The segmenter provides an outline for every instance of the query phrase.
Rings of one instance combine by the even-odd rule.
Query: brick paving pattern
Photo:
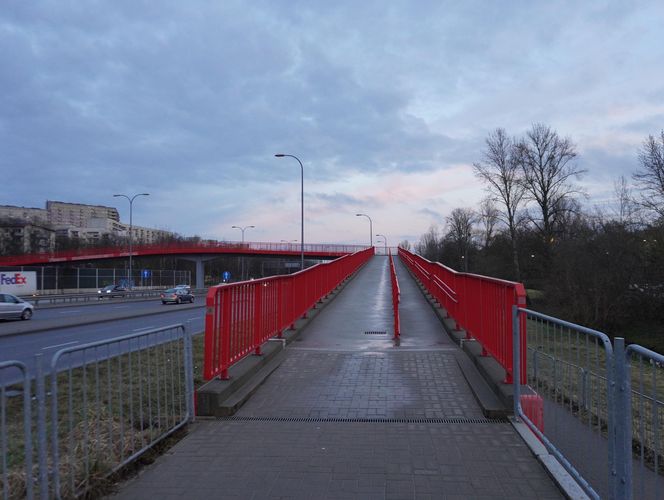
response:
[[[125,499],[161,498],[314,499],[459,499],[564,498],[509,423],[488,422],[483,416],[454,359],[456,347],[441,333],[440,324],[431,320],[432,311],[408,275],[399,270],[404,308],[409,312],[402,316],[402,330],[408,334],[397,347],[388,337],[367,339],[363,334],[363,315],[367,310],[372,325],[388,325],[390,318],[381,318],[389,298],[389,280],[385,280],[387,258],[375,257],[331,304],[305,329],[303,341],[289,346],[287,358],[232,419],[197,421],[190,434],[134,479],[121,486],[115,497]]]

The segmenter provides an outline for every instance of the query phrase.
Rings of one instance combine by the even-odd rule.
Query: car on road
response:
[[[34,310],[34,306],[30,303],[22,299],[11,294],[2,293],[0,296],[0,319],[18,319],[27,320],[32,317]]]
[[[172,303],[179,304],[183,302],[194,303],[194,296],[189,289],[181,288],[175,288],[168,289],[161,293],[160,296],[162,304]]]
[[[103,288],[98,290],[98,299],[100,300],[104,298],[122,297],[126,297],[127,289],[123,286],[111,284],[106,286]]]

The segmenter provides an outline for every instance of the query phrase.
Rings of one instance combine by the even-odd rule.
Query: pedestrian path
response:
[[[301,340],[287,347],[285,360],[233,418],[197,421],[190,434],[134,479],[123,485],[116,494],[117,498],[291,498],[296,499],[563,498],[559,491],[508,422],[485,419],[457,365],[458,348],[449,340],[418,287],[399,261],[396,266],[402,292],[401,315],[402,337],[398,346],[392,339],[392,315],[388,258],[375,256],[302,333]]]

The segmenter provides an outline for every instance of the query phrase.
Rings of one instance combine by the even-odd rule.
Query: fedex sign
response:
[[[0,272],[0,293],[9,293],[19,295],[31,294],[36,292],[36,272],[33,271],[29,272],[11,272]]]

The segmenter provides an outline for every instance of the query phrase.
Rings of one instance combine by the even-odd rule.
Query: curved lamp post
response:
[[[285,157],[289,157],[293,158],[297,160],[301,168],[301,236],[300,240],[301,244],[301,270],[305,269],[304,268],[304,197],[303,180],[304,174],[302,162],[296,156],[288,154],[279,153],[274,156],[280,158]]]
[[[385,235],[380,234],[376,234],[377,237],[381,237],[384,238],[385,251],[386,255],[388,255],[387,250],[387,239]]]
[[[368,218],[369,219],[370,227],[370,246],[373,247],[373,236],[372,221],[371,217],[366,214],[361,213],[357,213],[356,216],[363,216]]]
[[[242,234],[241,239],[242,237],[242,243],[244,243],[245,239],[244,234],[246,229],[251,228],[255,228],[255,226],[254,225],[250,225],[242,227],[234,225],[230,227],[240,229]],[[241,279],[244,280],[244,256],[242,256],[241,261]]]
[[[129,236],[129,267],[128,288],[131,289],[132,287],[132,261],[133,227],[133,202],[137,197],[142,196],[149,196],[149,193],[138,193],[131,197],[127,195],[123,194],[114,194],[113,197],[124,197],[129,201],[130,213]]]

